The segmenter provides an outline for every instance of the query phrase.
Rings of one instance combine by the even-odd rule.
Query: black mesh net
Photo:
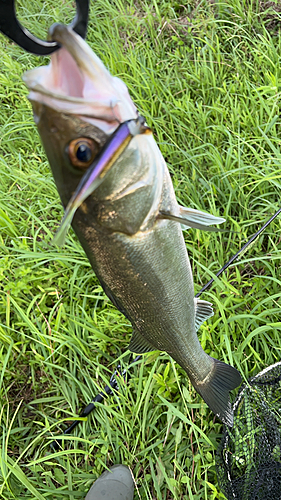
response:
[[[233,406],[234,412],[234,423],[232,428],[225,427],[220,445],[217,451],[216,464],[219,486],[228,500],[281,500],[281,361],[264,370],[250,380],[241,388]]]

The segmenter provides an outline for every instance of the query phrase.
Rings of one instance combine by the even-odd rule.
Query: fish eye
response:
[[[92,162],[97,154],[99,150],[98,144],[92,139],[88,138],[79,138],[72,140],[69,144],[67,148],[67,152],[72,165],[81,169],[87,169]]]

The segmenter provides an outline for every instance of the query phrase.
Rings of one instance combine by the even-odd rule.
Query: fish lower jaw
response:
[[[33,106],[33,110],[37,109],[37,112],[34,111],[34,119],[37,125],[41,117],[39,111],[41,107],[45,106],[63,114],[71,116],[76,116],[85,122],[96,127],[108,135],[111,135],[123,120],[120,119],[120,113],[118,110],[118,105],[111,107],[110,105],[105,106],[103,110],[99,102],[97,107],[94,102],[87,102],[83,99],[76,99],[58,95],[34,89],[30,89],[29,98]]]

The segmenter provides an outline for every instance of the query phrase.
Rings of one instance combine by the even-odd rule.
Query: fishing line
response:
[[[121,371],[121,366],[119,365],[110,378],[109,385],[105,385],[104,391],[99,393],[82,411],[79,416],[80,419],[88,416],[93,411],[96,406],[95,403],[101,403],[106,396],[107,395],[112,395],[114,390],[118,390],[118,384],[117,379],[121,376],[124,378],[127,373],[127,382],[131,375],[129,370],[130,366],[138,361],[143,356],[139,355],[131,361],[132,355],[130,355],[128,368]],[[251,245],[274,219],[281,213],[281,208],[253,235],[252,235],[245,245],[220,269],[216,275],[218,277],[240,256],[244,254]],[[215,278],[212,278],[208,283],[204,285],[200,291],[194,296],[197,298],[213,284]],[[76,420],[65,430],[63,434],[66,435],[70,434],[75,427],[82,421],[80,420]],[[51,442],[51,446],[53,450],[57,450],[61,447],[62,439],[60,438]]]
[[[280,208],[255,234],[251,236],[251,237],[245,245],[221,268],[215,276],[218,277],[237,259],[240,254],[240,257],[244,254],[246,250],[260,235],[266,228],[281,212],[281,208]],[[205,291],[211,286],[214,281],[213,277],[209,282],[202,287],[202,289],[194,296],[197,298]]]

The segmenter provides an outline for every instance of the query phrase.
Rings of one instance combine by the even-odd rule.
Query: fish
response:
[[[133,137],[138,134],[149,133],[152,131],[145,125],[145,119],[141,116],[136,119],[122,122],[110,137],[85,173],[77,187],[66,208],[64,216],[61,225],[54,238],[52,243],[60,246],[64,244],[65,238],[76,211],[87,197],[103,182],[106,175],[110,168],[126,148]],[[77,142],[76,148],[79,158],[79,162],[86,163],[91,156],[91,147],[86,143]]]
[[[26,72],[23,78],[28,88],[35,121],[48,158],[62,204],[66,210],[64,218],[55,238],[55,243],[62,243],[70,222],[105,293],[116,307],[131,323],[133,329],[129,347],[132,352],[141,354],[156,350],[165,351],[185,370],[193,386],[213,412],[227,425],[233,426],[233,413],[228,393],[242,383],[240,373],[233,367],[208,355],[201,347],[197,333],[202,323],[213,315],[212,303],[194,297],[193,275],[181,227],[217,231],[213,225],[223,223],[226,219],[191,208],[186,208],[178,205],[168,168],[151,131],[140,117],[124,82],[111,74],[85,41],[69,27],[56,23],[50,28],[49,38],[61,44],[61,48],[52,54],[50,64]],[[120,137],[113,161],[105,160],[101,168],[101,158],[112,153],[111,137],[116,137],[117,131],[131,123],[134,129],[126,143]],[[99,175],[105,168],[105,175]],[[80,194],[87,190],[86,196]]]

